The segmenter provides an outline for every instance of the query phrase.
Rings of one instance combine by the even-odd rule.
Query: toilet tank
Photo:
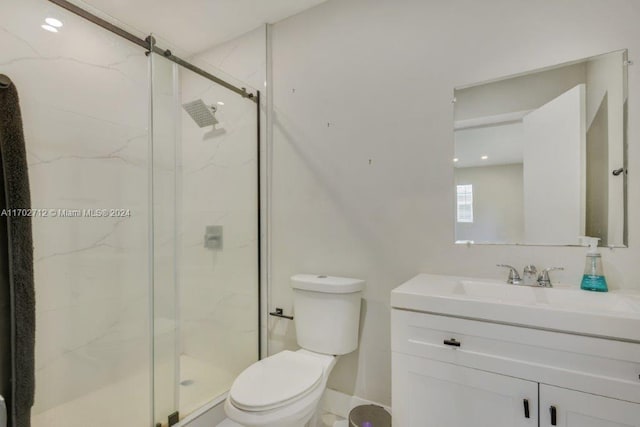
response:
[[[347,354],[355,350],[358,345],[359,322],[362,292],[366,283],[359,279],[336,277],[321,275],[300,274],[292,277],[291,282],[294,294],[294,318],[298,343],[302,348],[319,353],[335,355]]]

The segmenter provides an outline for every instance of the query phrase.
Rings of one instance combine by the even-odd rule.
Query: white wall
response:
[[[446,273],[503,278],[505,273],[494,265],[499,262],[521,266],[532,262],[540,267],[562,264],[567,269],[555,275],[556,279],[578,285],[584,263],[583,248],[498,246],[454,246],[452,95],[454,87],[628,47],[633,60],[640,48],[639,8],[635,0],[553,1],[474,0],[432,1],[400,1],[333,0],[275,25],[273,37],[274,111],[272,226],[272,302],[290,311],[293,301],[287,278],[297,272],[319,272],[367,279],[360,350],[339,360],[328,386],[381,403],[390,403],[389,291],[419,272]],[[630,248],[604,251],[604,266],[611,288],[640,288],[640,248],[633,245],[639,240],[640,178],[629,175]],[[295,332],[287,321],[270,321],[270,352],[295,346]],[[629,68],[630,118],[638,117],[640,72],[637,66]],[[639,167],[638,121],[630,120],[629,168]]]

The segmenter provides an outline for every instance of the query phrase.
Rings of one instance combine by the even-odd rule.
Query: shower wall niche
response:
[[[142,426],[166,425],[168,415],[179,410],[181,418],[226,392],[236,374],[258,358],[258,219],[257,104],[156,54],[147,55],[144,49],[44,0],[0,1],[0,72],[14,80],[20,96],[27,150],[33,208],[48,210],[50,215],[33,218],[37,326],[36,337],[36,401],[33,411],[33,427]],[[217,107],[218,132],[196,126],[181,104],[198,99]],[[205,230],[211,225],[222,227],[222,249],[205,248]],[[59,19],[64,25],[55,33],[40,28],[47,16]],[[107,209],[108,216],[89,216],[87,209]]]

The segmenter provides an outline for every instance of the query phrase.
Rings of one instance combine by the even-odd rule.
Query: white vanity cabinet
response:
[[[484,320],[392,308],[392,401],[394,427],[517,427],[523,426],[604,427],[640,427],[640,343],[600,338],[491,321],[489,312]]]

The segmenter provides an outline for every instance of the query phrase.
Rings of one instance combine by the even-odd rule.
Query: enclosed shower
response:
[[[11,77],[20,96],[33,208],[47,210],[53,215],[33,217],[34,261],[36,296],[36,394],[32,415],[33,427],[166,426],[223,397],[237,374],[259,358],[259,248],[259,91],[231,78],[220,79],[203,63],[197,67],[173,55],[162,41],[140,33],[129,39],[107,28],[115,22],[106,16],[92,21],[80,1],[0,0],[0,73]],[[61,25],[52,27],[46,18],[55,18]]]

